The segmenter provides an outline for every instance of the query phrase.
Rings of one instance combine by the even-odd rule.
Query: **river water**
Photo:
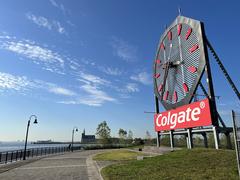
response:
[[[0,142],[0,152],[7,151],[17,150],[24,149],[24,142]],[[68,144],[33,144],[29,143],[27,146],[27,148],[35,148],[50,147],[61,147],[70,145]]]

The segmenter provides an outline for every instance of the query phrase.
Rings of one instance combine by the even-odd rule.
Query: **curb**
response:
[[[88,176],[89,180],[103,180],[103,177],[101,176],[100,169],[96,162],[96,160],[95,162],[92,158],[97,154],[93,154],[94,155],[90,155],[86,160],[87,168]],[[100,153],[96,153],[98,154]]]

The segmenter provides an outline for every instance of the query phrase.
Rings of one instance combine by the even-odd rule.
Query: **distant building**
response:
[[[96,135],[86,135],[85,132],[85,128],[82,134],[81,143],[94,143],[96,141],[95,136]]]

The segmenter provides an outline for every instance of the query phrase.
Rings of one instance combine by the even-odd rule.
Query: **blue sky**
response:
[[[119,128],[133,131],[134,137],[144,137],[147,129],[154,136],[153,118],[152,114],[144,114],[144,111],[154,111],[152,76],[152,65],[160,36],[164,30],[165,25],[170,25],[178,14],[178,7],[182,7],[182,15],[204,21],[207,35],[212,44],[215,48],[236,84],[239,88],[239,62],[238,53],[240,38],[238,34],[240,26],[239,16],[240,3],[236,1],[198,1],[160,1],[154,0],[148,1],[126,0],[116,1],[112,0],[90,1],[60,1],[54,0],[32,1],[28,0],[22,1],[8,1],[2,1],[0,8],[0,106],[1,110],[0,119],[1,124],[0,131],[1,140],[23,140],[25,135],[27,120],[31,114],[37,114],[39,121],[39,125],[31,125],[29,137],[30,140],[49,139],[64,141],[70,140],[72,127],[76,126],[81,130],[86,129],[87,134],[94,134],[98,123],[106,120],[112,130],[111,136],[116,136]],[[216,92],[221,98],[217,100],[219,111],[230,125],[229,116],[230,109],[239,109],[239,103],[214,62],[212,68]],[[80,138],[79,132],[76,138]]]

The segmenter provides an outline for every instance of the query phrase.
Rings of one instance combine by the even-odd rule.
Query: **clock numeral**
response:
[[[165,96],[164,94],[164,98],[165,102],[167,99],[168,101],[169,91],[166,91]]]
[[[163,43],[161,43],[160,48],[160,49],[164,49],[165,51],[165,47]]]
[[[163,85],[161,83],[158,88],[159,93],[161,90],[162,92]]]
[[[197,45],[195,45],[188,50],[192,53],[200,47],[196,44]]]
[[[168,33],[168,40],[172,40],[172,32],[170,30]]]
[[[192,28],[189,28],[186,34],[185,40],[186,39],[187,41],[192,32]]]
[[[155,73],[155,77],[156,79],[160,77],[160,73],[157,73],[156,75]]]
[[[182,28],[182,24],[178,24],[177,28],[178,34],[178,36],[180,36]]]
[[[155,62],[156,64],[160,64],[161,62],[160,58],[159,60],[158,58]]]
[[[192,72],[190,73],[195,73],[197,70],[197,68],[193,66],[189,66],[191,67],[188,67],[188,71]]]
[[[186,83],[183,83],[183,88],[186,93],[189,92],[189,89]]]
[[[174,91],[174,96],[173,97],[175,102],[179,101],[178,100],[178,95],[176,91]]]

